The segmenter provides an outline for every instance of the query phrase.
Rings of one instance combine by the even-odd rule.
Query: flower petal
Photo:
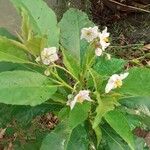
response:
[[[108,82],[105,88],[105,93],[109,93],[111,90],[115,88],[114,82],[110,83],[112,82]]]
[[[103,52],[101,48],[97,48],[95,51],[96,56],[101,56]]]
[[[120,76],[121,80],[125,79],[129,74],[127,71],[126,73],[122,74],[120,74]]]

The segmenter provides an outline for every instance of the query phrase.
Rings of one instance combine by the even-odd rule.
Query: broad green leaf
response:
[[[81,40],[80,38],[81,34],[81,29],[85,27],[89,27],[94,25],[93,24],[91,21],[90,22],[87,15],[81,11],[74,9],[71,8],[64,14],[62,19],[59,24],[61,34],[60,41],[63,47],[70,52],[71,55],[79,62],[81,62],[83,56],[86,49],[89,44],[85,40]]]
[[[86,131],[84,127],[84,125],[80,125],[76,127],[72,132],[70,139],[68,143],[67,150],[88,150],[89,142],[88,136]]]
[[[102,117],[110,111],[116,108],[114,107],[118,105],[118,104],[115,98],[107,98],[100,100],[100,101],[96,109],[96,114],[92,127],[93,125],[93,129],[97,128],[101,121]]]
[[[107,150],[130,150],[130,148],[127,144],[127,143],[122,140],[124,139],[122,139],[112,130],[108,127],[106,129],[106,126],[104,126],[102,127],[103,135],[103,139],[105,139],[107,144],[107,146],[105,143],[104,149]],[[135,141],[135,150],[148,150],[148,148],[146,148],[144,139],[136,137],[134,137]]]
[[[136,97],[136,96],[145,97],[150,97],[150,69],[144,68],[133,68],[129,70],[129,74],[127,78],[124,81],[123,86],[119,89],[117,91],[122,93],[128,95]]]
[[[73,76],[77,79],[79,78],[80,71],[79,62],[73,57],[72,56],[68,51],[63,50],[63,62],[67,69],[71,72]]]
[[[30,63],[26,54],[23,49],[20,48],[15,45],[8,39],[4,37],[1,37],[0,35],[0,61],[3,61],[17,63]]]
[[[107,126],[103,126],[102,128],[101,126],[103,133],[102,131],[103,137],[103,139],[105,139],[107,144],[106,147],[107,145],[106,149],[113,150],[130,150],[130,149],[127,144],[128,143],[126,143],[113,131],[108,127]]]
[[[26,11],[23,9],[21,13],[22,15],[22,29],[21,27],[22,31],[21,38],[23,43],[31,54],[33,54],[35,56],[39,56],[41,51],[42,50],[48,45],[46,45],[47,43],[47,37],[45,36],[40,36],[42,37],[36,36],[34,35],[32,31],[32,28],[30,24],[29,17]]]
[[[57,86],[52,84],[52,82],[46,77],[38,73],[31,72],[27,71],[10,71],[12,72],[7,71],[9,72],[4,72],[0,73],[0,101],[1,103],[17,105],[29,105],[33,106],[38,105],[44,102],[50,98],[56,92],[57,88],[56,89]]]
[[[0,72],[9,71],[19,70],[30,71],[34,71],[38,72],[42,74],[44,74],[44,70],[45,72],[44,68],[42,68],[39,66],[34,65],[30,64],[17,63],[5,62],[0,62]]]
[[[133,137],[132,132],[129,125],[127,120],[126,118],[121,112],[113,110],[114,111],[111,111],[106,114],[105,115],[104,117],[105,119],[112,128],[126,141],[132,150],[134,150],[134,146],[135,148]]]
[[[97,62],[94,66],[95,67],[93,67],[95,71],[97,71],[100,75],[109,76],[113,75],[114,74],[119,72],[120,73],[123,69],[126,63],[124,60],[120,59],[113,58],[110,60],[109,60],[105,58],[99,58],[98,57]]]
[[[138,120],[138,122],[144,124],[148,126],[146,127],[150,127],[150,98],[148,97],[133,97],[129,98],[121,99],[120,100],[119,102],[124,106],[128,108],[129,108],[129,112],[125,109],[125,112],[130,113],[129,114],[134,111],[134,115],[133,117],[136,119],[131,118],[131,119],[130,118],[131,122],[135,120],[135,121]],[[139,113],[140,114],[136,114],[134,110],[138,111]],[[132,116],[131,115],[129,115],[130,117]],[[139,126],[138,124],[137,126]]]
[[[20,64],[13,63],[7,62],[0,62],[0,72],[9,71],[15,70],[16,68],[20,67]]]
[[[69,125],[72,129],[76,127],[78,125],[82,123],[88,118],[88,114],[90,110],[91,106],[90,108],[90,103],[88,102],[86,102],[82,104],[78,104],[78,102],[72,110],[70,110],[69,117]]]
[[[61,123],[56,127],[54,131],[53,131],[45,137],[42,143],[40,150],[49,150],[50,148],[54,150],[66,150],[67,148],[67,144],[71,135],[72,130],[68,127],[67,123],[63,122]]]
[[[77,127],[73,130],[72,130],[68,127],[67,123],[61,122],[56,128],[56,129],[46,136],[42,143],[40,150],[47,150],[51,149],[56,150],[87,150],[88,148],[88,143],[87,134],[85,129],[83,125],[82,127],[81,125]]]
[[[47,35],[48,39],[48,44],[50,47],[54,46],[58,47],[59,41],[59,30],[57,26],[57,19],[55,14],[47,5],[43,0],[11,0],[11,2],[16,6],[17,10],[18,8],[21,12],[23,7],[23,9],[25,9],[29,16],[29,20],[32,26],[33,31],[39,35]]]
[[[119,102],[123,105],[129,108],[137,109],[140,107],[138,106],[145,105],[150,109],[150,97],[130,97],[128,98],[120,99]]]
[[[41,51],[45,48],[43,47],[46,47],[47,39],[44,37],[31,37],[31,38],[24,42],[24,44],[30,52],[32,54],[35,56],[39,56]]]

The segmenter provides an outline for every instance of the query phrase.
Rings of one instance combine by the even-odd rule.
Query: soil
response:
[[[130,67],[135,66],[147,66],[149,67],[148,63],[150,62],[150,46],[148,49],[144,49],[143,46],[148,45],[150,42],[150,13],[140,12],[123,11],[120,8],[119,10],[114,7],[110,7],[101,1],[96,0],[92,0],[91,3],[92,7],[91,8],[91,15],[93,19],[94,22],[102,28],[107,25],[109,31],[111,34],[111,45],[116,47],[107,50],[112,53],[111,54],[116,56],[116,57],[125,59],[130,61],[129,65]],[[131,1],[127,0],[123,0],[122,4],[130,4],[129,6],[132,4]],[[116,1],[121,3],[121,1],[119,0]],[[146,5],[147,7],[147,4],[145,0]]]

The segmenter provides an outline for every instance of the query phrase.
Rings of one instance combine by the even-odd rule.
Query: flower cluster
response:
[[[95,50],[95,54],[98,56],[101,56],[105,50],[110,44],[108,39],[110,34],[107,31],[107,27],[101,32],[99,32],[99,30],[97,26],[94,27],[84,28],[81,30],[81,39],[85,39],[89,42],[95,42],[97,46]],[[89,95],[90,91],[88,90],[80,90],[78,94],[74,96],[75,95],[70,94],[68,97],[67,105],[70,106],[71,110],[73,109],[76,103],[83,103],[83,101],[92,101]],[[109,79],[107,85],[106,83],[105,92],[106,94],[110,92],[112,90],[119,87],[119,88],[121,87],[123,83],[122,80],[126,78],[129,74],[130,73],[126,73],[122,74],[119,75],[117,74],[112,75]],[[112,58],[111,57],[110,54],[106,53],[105,53],[108,59]]]
[[[84,28],[81,30],[81,39],[86,39],[88,43],[89,42],[93,42],[94,40],[95,44],[95,48],[96,46],[95,52],[96,56],[101,56],[105,50],[110,44],[109,41],[109,37],[110,33],[107,32],[107,27],[105,27],[105,28],[101,33],[99,30],[97,26],[94,27]],[[110,54],[108,54],[106,53],[107,58],[110,59]]]

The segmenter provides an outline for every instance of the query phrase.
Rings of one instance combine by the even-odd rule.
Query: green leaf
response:
[[[140,107],[138,106],[145,105],[150,109],[150,98],[148,97],[130,97],[128,98],[120,99],[119,102],[123,105],[129,108],[137,109]]]
[[[129,74],[127,78],[124,81],[123,86],[119,89],[117,91],[123,94],[134,96],[138,96],[142,97],[142,96],[146,97],[150,97],[150,70],[146,68],[133,68],[129,70]]]
[[[9,71],[19,70],[30,71],[32,70],[33,72],[33,70],[42,74],[43,74],[45,70],[39,66],[34,65],[30,64],[15,63],[7,62],[0,62],[0,72]]]
[[[99,103],[96,109],[96,114],[92,127],[93,125],[93,129],[97,128],[101,121],[102,117],[110,111],[116,108],[114,107],[118,105],[118,104],[115,98],[104,98],[106,99],[102,99]]]
[[[81,34],[81,29],[85,27],[88,27],[93,26],[93,23],[89,20],[87,15],[81,11],[74,9],[71,8],[64,14],[62,19],[59,24],[60,29],[61,33],[60,41],[63,47],[70,52],[71,55],[79,62],[81,62],[83,56],[88,45],[89,45],[85,40],[81,40],[80,38]]]
[[[17,63],[31,63],[28,60],[28,58],[26,54],[23,49],[20,48],[15,45],[8,39],[4,37],[0,37],[0,61],[3,61]]]
[[[88,143],[87,134],[85,129],[84,126],[79,126],[72,130],[68,127],[67,122],[63,122],[57,126],[56,129],[46,136],[42,143],[40,150],[49,150],[50,148],[54,150],[87,150],[88,148]]]
[[[130,148],[127,144],[127,143],[123,141],[124,140],[120,138],[113,130],[108,127],[106,129],[106,126],[104,126],[102,127],[103,135],[103,139],[105,139],[105,140],[107,144],[107,145],[104,146],[104,149],[109,150],[130,150]],[[145,147],[145,143],[144,139],[136,137],[134,137],[135,141],[135,150],[147,150],[149,149]]]
[[[0,72],[9,71],[15,70],[16,68],[20,67],[20,64],[13,63],[9,62],[0,62]]]
[[[45,48],[43,47],[47,47],[46,46],[47,39],[44,37],[31,37],[29,40],[25,41],[24,45],[25,45],[32,55],[33,54],[35,56],[39,56],[41,51]]]
[[[47,45],[46,46],[47,42],[47,37],[45,36],[37,36],[33,34],[31,25],[30,24],[29,17],[26,11],[26,10],[23,9],[21,13],[22,15],[22,29],[21,27],[22,31],[21,38],[23,43],[31,54],[35,56],[39,56],[42,49],[43,50]]]
[[[86,130],[85,131],[84,125],[80,125],[76,127],[72,132],[70,139],[68,143],[67,150],[88,150],[89,141]]]
[[[91,106],[90,108],[90,103],[86,102],[82,104],[78,104],[78,102],[72,110],[70,110],[69,119],[69,125],[72,129],[74,128],[85,121],[86,120],[88,116],[88,111],[89,113]]]
[[[134,146],[135,148],[133,137],[132,132],[129,125],[127,120],[126,118],[121,112],[113,110],[114,111],[111,111],[106,114],[105,115],[104,117],[105,119],[112,128],[126,141],[132,150],[134,150]]]
[[[97,71],[100,75],[109,76],[110,76],[118,72],[120,73],[123,69],[126,63],[124,60],[120,59],[113,58],[110,60],[109,60],[105,58],[98,58],[97,63],[93,66],[95,67],[93,67],[95,71]]]
[[[44,102],[50,98],[55,93],[57,89],[55,85],[53,85],[51,81],[46,77],[38,73],[31,72],[27,71],[10,71],[12,72],[7,71],[9,72],[4,72],[0,73],[0,101],[1,103],[17,105],[29,105],[33,106],[38,105]]]
[[[25,9],[29,16],[29,19],[32,26],[33,31],[39,35],[47,35],[48,39],[48,44],[50,47],[54,46],[58,47],[59,43],[59,30],[57,26],[57,19],[55,14],[47,5],[43,0],[11,0],[12,3],[21,11],[22,11],[22,8]]]
[[[80,71],[79,62],[73,57],[72,56],[69,52],[68,54],[68,51],[63,50],[62,53],[63,51],[63,62],[66,67],[70,72],[71,73],[72,73],[75,78],[78,79],[79,77]]]
[[[139,112],[139,114],[136,114],[134,111],[134,116],[132,116],[141,123],[147,125],[147,127],[150,127],[150,98],[148,97],[132,97],[130,98],[120,99],[120,104],[121,102],[122,106],[124,106],[128,108],[129,108],[129,114],[131,109],[131,112],[135,110]],[[130,121],[134,121],[133,119]],[[138,126],[140,125],[135,125]],[[126,109],[125,110],[126,112]],[[131,118],[131,115],[130,116]]]
[[[106,126],[102,127],[101,127],[103,132],[102,135],[103,133],[103,138],[106,140],[107,144],[107,148],[105,149],[114,150],[130,150],[130,149],[126,143],[116,134],[113,130]]]

